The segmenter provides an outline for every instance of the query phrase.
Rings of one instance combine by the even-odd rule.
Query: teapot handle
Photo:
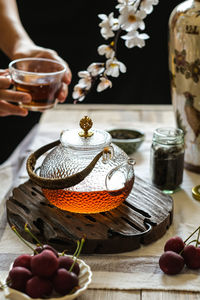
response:
[[[122,188],[126,186],[127,183],[131,181],[132,178],[134,181],[135,175],[134,170],[134,166],[136,162],[135,159],[131,158],[128,158],[127,161],[126,161],[114,168],[110,171],[109,172],[106,177],[105,180],[106,189],[109,191],[109,190],[113,190],[113,187],[110,189],[108,185],[114,174],[118,171],[123,174],[123,169],[125,169],[124,175],[125,183],[124,181],[124,186]],[[115,181],[116,183],[116,180]]]
[[[88,176],[93,169],[100,158],[102,156],[107,156],[109,153],[111,156],[111,151],[110,147],[108,147],[104,148],[104,150],[97,154],[87,167],[81,171],[77,173],[67,177],[61,178],[45,178],[38,175],[34,172],[34,169],[38,158],[46,152],[51,149],[60,144],[60,140],[57,140],[44,146],[40,148],[34,152],[28,157],[26,165],[27,171],[31,180],[38,185],[43,188],[52,189],[61,189],[68,188],[77,184],[84,180],[86,176]]]

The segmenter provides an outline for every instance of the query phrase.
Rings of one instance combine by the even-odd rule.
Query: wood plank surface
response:
[[[78,298],[78,300],[102,300],[106,299],[113,300],[141,300],[140,293],[140,291],[133,291],[135,292],[129,291],[118,291],[100,290],[87,290],[86,293],[85,293]]]
[[[82,300],[102,300],[106,299],[113,300],[199,300],[200,298],[200,293],[184,292],[164,291],[124,291],[102,290],[88,290],[82,295],[77,299]]]
[[[143,291],[140,299],[145,300],[151,300],[149,299],[156,300],[199,300],[200,298],[200,294],[198,293],[187,292],[183,292],[165,291],[167,292],[159,291]],[[87,299],[89,300],[89,298]]]
[[[132,123],[139,122],[164,123],[173,125],[175,121],[171,105],[130,105],[96,105],[92,104],[76,105],[71,105],[65,104],[63,105],[58,105],[54,110],[50,110],[46,112],[42,115],[41,122],[46,123],[54,121],[61,122],[66,121],[66,124],[72,122],[74,123],[79,122],[81,116],[87,115],[93,119],[97,122],[113,124],[114,125],[118,123]],[[67,120],[65,119],[67,115]]]
[[[106,299],[113,300],[162,300],[199,300],[200,298],[200,294],[198,293],[187,292],[161,291],[129,291],[97,290],[87,290],[83,295],[78,298],[80,300],[102,300]]]

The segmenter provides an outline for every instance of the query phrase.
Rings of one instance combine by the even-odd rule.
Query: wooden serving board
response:
[[[173,198],[164,194],[159,190],[140,179],[136,178],[132,191],[124,203],[117,208],[104,213],[92,214],[79,214],[63,211],[50,204],[43,195],[40,188],[30,181],[26,182],[13,190],[12,196],[7,201],[7,218],[10,225],[15,225],[20,234],[28,241],[34,243],[31,237],[24,230],[24,224],[28,223],[29,227],[34,235],[43,243],[51,245],[59,251],[67,250],[69,254],[76,250],[76,241],[86,235],[86,240],[82,252],[83,254],[108,253],[119,253],[133,250],[139,248],[141,243],[148,244],[162,237],[172,222],[173,214]]]

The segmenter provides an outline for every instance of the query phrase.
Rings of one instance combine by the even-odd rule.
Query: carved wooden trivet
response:
[[[82,251],[83,254],[98,253],[119,253],[133,250],[139,248],[141,243],[148,244],[160,238],[166,231],[172,222],[173,214],[173,199],[169,196],[164,194],[159,190],[140,179],[136,178],[132,192],[123,204],[117,208],[104,213],[94,214],[79,214],[63,211],[50,204],[43,195],[40,188],[30,181],[26,182],[13,190],[13,194],[7,201],[7,217],[10,225],[15,225],[20,234],[29,242],[34,242],[30,236],[24,230],[24,224],[28,223],[33,234],[43,243],[51,245],[59,251],[67,250],[70,254],[76,250],[76,241],[82,238],[84,233],[87,238]]]

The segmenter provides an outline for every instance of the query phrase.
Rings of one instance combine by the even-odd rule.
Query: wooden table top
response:
[[[171,105],[97,105],[93,104],[69,105],[66,104],[62,105],[58,105],[55,109],[47,111],[41,117],[40,123],[48,125],[51,122],[63,122],[66,120],[67,123],[72,122],[78,122],[84,115],[88,115],[99,124],[103,124],[104,126],[121,127],[126,127],[133,123],[137,125],[137,127],[141,126],[141,130],[143,130],[143,124],[156,124],[171,125],[169,126],[175,125],[172,107]],[[191,300],[200,299],[200,294],[195,292],[164,291],[152,290],[107,290],[89,289],[77,299],[82,300],[113,300],[162,300]]]

